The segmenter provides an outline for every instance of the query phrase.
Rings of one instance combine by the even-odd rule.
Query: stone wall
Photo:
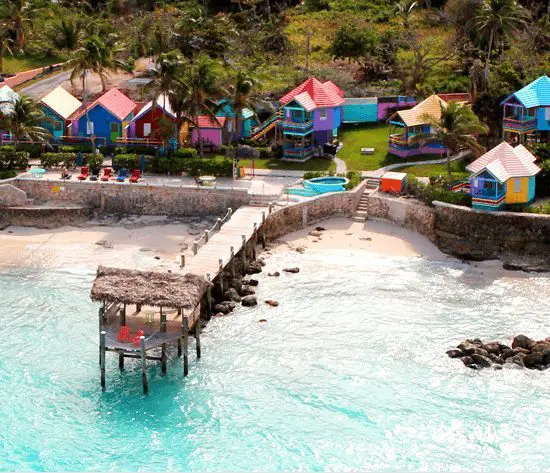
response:
[[[84,223],[90,218],[91,213],[91,209],[79,206],[50,207],[46,206],[37,206],[35,207],[28,206],[24,207],[11,207],[2,209],[2,219],[0,219],[0,228],[10,225],[43,228],[56,228],[67,225],[76,225]]]
[[[62,182],[57,181],[17,179],[13,183],[31,198],[41,201],[51,202],[56,204],[63,203],[80,205],[92,208],[99,213],[116,214],[201,216],[206,215],[220,215],[226,212],[228,207],[235,209],[250,202],[250,196],[247,189],[231,189],[199,188],[192,186],[150,186],[142,184],[120,185],[113,183],[87,182]]]
[[[25,192],[11,184],[0,184],[0,207],[7,207],[12,206],[25,205],[27,201],[27,196]]]
[[[353,190],[349,192],[334,193],[325,195],[297,204],[277,209],[268,216],[266,220],[266,237],[269,239],[274,239],[286,234],[296,231],[327,218],[334,216],[344,216],[351,217],[355,211],[365,187],[367,181],[364,181]]]

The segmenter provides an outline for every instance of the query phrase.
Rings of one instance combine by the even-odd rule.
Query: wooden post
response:
[[[167,359],[166,352],[166,345],[162,343],[161,350],[161,371],[163,375],[166,374],[166,361],[167,363],[166,357]],[[160,308],[160,332],[165,333],[166,331],[166,314],[162,309],[162,305]]]
[[[266,220],[266,216],[265,211],[262,211],[262,225],[261,230],[262,248],[265,249],[266,247],[265,226]]]
[[[194,241],[193,246],[193,251],[194,255],[196,255],[198,251],[198,245],[197,241]]]
[[[207,306],[208,316],[210,316],[212,312],[212,290],[210,284],[209,284],[207,288],[206,297],[207,295]],[[208,282],[211,282],[211,277],[210,273],[207,273],[207,278]]]
[[[183,268],[185,265],[185,255],[183,254],[178,255],[180,256],[180,268]]]
[[[257,224],[258,223],[254,222],[254,227],[252,239],[252,259],[255,260],[256,260],[256,256],[257,236]]]
[[[209,239],[209,231],[207,230],[206,229],[204,235],[205,239],[205,243],[208,243]]]
[[[273,204],[271,201],[268,206],[268,213],[271,214],[272,212]]]
[[[196,353],[197,359],[201,359],[201,340],[200,342],[201,326],[200,317],[199,317],[195,324],[195,331],[196,349]]]
[[[103,302],[103,306],[99,308],[99,333],[101,338],[101,333],[103,330],[103,326],[105,315],[106,307],[105,302]],[[99,353],[99,363],[101,366],[101,348],[100,346]]]
[[[235,259],[234,250],[234,246],[231,246],[230,249],[230,256],[231,260],[230,266],[232,278],[235,278],[235,264],[234,257]]]
[[[184,315],[183,320],[182,329],[183,347],[184,369],[184,376],[188,376],[188,353],[189,341],[188,337],[189,333],[189,323],[188,316]]]
[[[227,220],[229,220],[232,216],[232,208],[228,208],[228,216]]]
[[[100,336],[100,373],[101,385],[102,391],[105,391],[106,384],[105,379],[105,365],[106,343],[106,331],[101,331]]]
[[[243,274],[246,274],[246,235],[243,234],[242,237],[242,250],[241,248],[242,256],[243,270]]]
[[[220,291],[223,296],[224,290],[223,271],[223,259],[220,258],[218,261],[219,261],[219,279]]]
[[[220,229],[221,231],[221,226],[222,226],[221,222],[221,218],[218,217],[217,219],[217,223],[216,224],[218,232]]]
[[[126,304],[123,304],[122,308],[120,308],[120,326],[126,325]]]
[[[142,375],[142,379],[144,394],[148,394],[148,382],[146,368],[146,361],[145,340],[145,336],[141,336],[140,338],[141,352],[141,359]]]

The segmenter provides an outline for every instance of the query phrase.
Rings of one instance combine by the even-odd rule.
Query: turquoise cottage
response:
[[[60,139],[68,134],[66,129],[70,123],[70,117],[81,108],[82,104],[78,99],[64,89],[63,87],[59,86],[41,99],[40,106],[49,120],[42,125],[51,132],[54,139]]]

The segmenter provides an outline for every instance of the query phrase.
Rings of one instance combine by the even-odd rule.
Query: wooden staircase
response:
[[[358,222],[364,223],[367,219],[368,215],[368,199],[371,192],[364,192],[361,197],[359,204],[352,218],[353,221]]]

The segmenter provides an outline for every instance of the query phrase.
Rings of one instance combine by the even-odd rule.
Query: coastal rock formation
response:
[[[247,280],[243,279],[242,281],[242,285],[254,286],[254,287],[258,286],[259,282],[257,279],[253,279],[251,278]]]
[[[273,307],[275,307],[279,306],[279,302],[274,300],[266,300],[265,303]]]
[[[297,267],[293,267],[295,268],[284,268],[283,271],[289,273],[299,273],[300,269]]]
[[[278,277],[280,276],[280,272],[276,271],[272,273],[268,273],[268,276],[273,277]]]
[[[252,287],[248,286],[243,286],[240,292],[241,297],[242,296],[246,296],[253,295],[256,293],[254,289]]]
[[[223,295],[223,297],[226,301],[241,302],[241,297],[238,293],[236,289],[233,288],[229,288]]]
[[[501,369],[503,365],[508,367],[536,369],[543,370],[550,367],[550,337],[540,341],[536,341],[524,335],[519,335],[514,338],[510,347],[495,341],[485,343],[479,339],[468,339],[459,344],[456,348],[448,350],[446,353],[450,358],[459,358],[465,366],[475,370],[491,367],[494,369]]]
[[[250,274],[248,275],[260,273],[262,272],[262,264],[258,261],[251,261],[247,267],[246,274]]]
[[[247,307],[256,306],[257,304],[257,299],[256,297],[252,295],[247,295],[249,296],[245,296],[242,300],[242,305]]]

